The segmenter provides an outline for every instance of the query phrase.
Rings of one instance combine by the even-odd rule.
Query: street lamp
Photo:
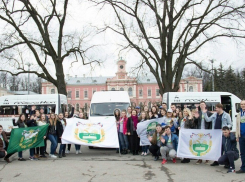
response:
[[[29,63],[25,64],[28,66],[28,89],[27,87],[28,91],[28,96],[30,93],[30,68],[31,64]]]
[[[214,60],[213,59],[209,61],[212,63],[212,90],[214,93],[214,71],[213,66]]]

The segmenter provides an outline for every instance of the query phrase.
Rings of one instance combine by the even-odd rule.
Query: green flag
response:
[[[7,152],[8,153],[13,153],[29,149],[31,148],[40,147],[44,146],[44,138],[42,138],[46,135],[47,129],[49,125],[47,123],[46,125],[33,127],[23,128],[17,128],[12,130],[8,147]]]

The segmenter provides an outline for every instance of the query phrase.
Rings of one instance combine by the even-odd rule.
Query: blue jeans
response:
[[[241,160],[242,164],[241,169],[243,171],[245,171],[245,136],[241,136],[239,139],[239,143],[241,156]]]
[[[21,151],[19,152],[18,153],[18,157],[20,158],[24,157],[22,155],[22,151]]]
[[[53,155],[54,155],[55,151],[57,147],[57,136],[56,135],[48,134],[48,138],[51,142],[50,152],[51,150],[50,154]]]
[[[81,146],[82,145],[79,145],[75,144],[75,149],[77,150],[75,151],[80,150]]]
[[[60,144],[59,155],[64,154],[65,154],[66,144]]]
[[[148,153],[147,152],[149,148],[148,144],[147,146],[142,146],[142,152]]]
[[[35,148],[32,148],[28,151],[30,151],[30,157],[33,157],[35,152]]]
[[[121,149],[128,149],[128,141],[127,136],[120,132],[118,133],[119,137],[119,141]]]

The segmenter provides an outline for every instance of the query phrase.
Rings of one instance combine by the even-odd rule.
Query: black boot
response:
[[[155,156],[154,161],[157,161],[159,158],[159,156]]]
[[[137,150],[135,150],[135,155],[139,155],[139,151]]]
[[[133,155],[137,155],[135,153],[135,150],[133,150],[132,153]]]
[[[190,159],[185,158],[180,162],[183,163],[189,163],[190,161]]]
[[[66,157],[66,154],[64,153],[63,152],[62,157]]]
[[[215,161],[209,166],[219,166],[219,163],[216,161]]]
[[[128,154],[128,150],[126,149],[124,149],[124,154]]]
[[[62,158],[62,156],[63,155],[59,154],[59,158]]]

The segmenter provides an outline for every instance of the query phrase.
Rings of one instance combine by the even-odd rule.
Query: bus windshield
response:
[[[127,110],[127,108],[129,105],[129,103],[94,103],[92,104],[91,105],[90,112],[90,116],[112,116],[114,115],[114,111],[115,109],[119,109],[120,111],[125,110]]]

